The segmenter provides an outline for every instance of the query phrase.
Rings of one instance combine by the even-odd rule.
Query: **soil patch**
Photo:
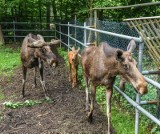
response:
[[[54,47],[54,52],[58,55],[59,61],[59,66],[55,69],[54,74],[51,74],[46,64],[45,67],[45,75],[46,87],[50,97],[55,103],[47,103],[47,102],[37,105],[29,107],[24,107],[17,109],[13,109],[5,108],[1,105],[5,101],[9,101],[16,102],[18,101],[23,102],[28,99],[29,100],[39,100],[44,99],[44,93],[41,86],[39,79],[39,72],[37,78],[37,87],[35,88],[32,87],[33,81],[33,69],[28,70],[26,86],[25,92],[26,96],[25,98],[22,98],[21,92],[22,84],[22,73],[21,68],[16,69],[14,74],[9,82],[4,79],[1,79],[0,82],[1,87],[5,95],[5,100],[1,100],[0,104],[2,119],[0,122],[0,133],[7,134],[41,134],[48,134],[52,133],[59,134],[97,134],[106,133],[107,125],[107,118],[100,110],[99,106],[95,103],[95,109],[93,117],[93,123],[89,123],[87,120],[87,114],[85,110],[85,94],[84,90],[78,88],[72,89],[70,82],[68,80],[68,71],[66,67],[65,63],[62,57],[60,57]]]

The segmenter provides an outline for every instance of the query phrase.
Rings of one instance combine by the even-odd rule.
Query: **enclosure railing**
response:
[[[138,62],[138,67],[139,71],[143,73],[145,74],[149,74],[154,72],[156,71],[144,71],[142,72],[142,57],[143,55],[144,43],[140,36],[139,38],[125,35],[115,33],[101,30],[96,29],[92,28],[89,27],[91,26],[86,26],[86,24],[85,22],[83,26],[79,26],[75,24],[70,24],[68,21],[68,24],[65,24],[55,23],[56,31],[55,29],[55,34],[57,37],[59,33],[59,37],[58,37],[61,41],[61,43],[68,47],[68,51],[70,48],[71,50],[70,39],[78,43],[84,47],[87,47],[87,44],[89,44],[89,42],[87,42],[87,30],[90,31],[101,33],[108,35],[125,39],[129,40],[133,39],[137,42],[139,43],[139,47]],[[139,115],[141,111],[142,113],[153,121],[160,126],[160,120],[159,120],[146,110],[142,107],[141,108],[140,104],[148,104],[144,101],[141,101],[141,97],[140,94],[137,93],[136,97],[136,101],[134,101],[122,91],[116,86],[114,84],[114,88],[136,109],[135,124],[135,134],[138,134],[139,130]],[[72,28],[76,28],[83,29],[84,33],[83,34],[83,42],[82,42],[75,38],[71,35],[70,30]],[[159,89],[160,89],[160,84],[155,81],[152,80],[147,77],[145,77],[145,80],[149,83],[153,85]],[[67,33],[63,33],[62,31],[62,27],[67,27],[65,28],[69,31]],[[66,36],[67,37],[67,41],[65,42],[62,37],[62,36]],[[76,33],[76,30],[75,31]]]
[[[10,38],[12,42],[13,40],[14,42],[23,40],[24,37],[29,33],[42,34],[43,36],[44,37],[49,38],[53,38],[54,36],[54,32],[52,28],[48,29],[47,26],[48,24],[50,28],[50,24],[54,24],[53,23],[49,23],[35,22],[18,22],[14,21],[12,22],[0,22],[1,28],[2,26],[2,31],[5,42],[7,42],[8,38]]]

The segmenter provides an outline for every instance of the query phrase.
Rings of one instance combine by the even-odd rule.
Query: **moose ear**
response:
[[[78,53],[80,49],[80,46],[77,50]]]
[[[131,53],[135,50],[136,46],[136,44],[134,40],[132,39],[129,43],[127,47],[127,51],[131,52]]]
[[[40,48],[44,46],[45,45],[47,45],[45,43],[40,40],[36,41],[33,42],[28,44],[27,46],[33,48]]]
[[[121,61],[123,60],[122,56],[123,52],[124,51],[118,50],[116,52],[116,60]]]
[[[52,39],[50,43],[50,45],[55,45],[60,43],[62,41],[58,40]]]
[[[36,40],[30,37],[27,37],[28,41],[28,43],[31,43],[36,41]]]
[[[72,51],[76,50],[75,49],[74,45],[72,48]]]
[[[38,34],[37,35],[38,40],[40,40],[44,41],[44,39],[42,35]]]

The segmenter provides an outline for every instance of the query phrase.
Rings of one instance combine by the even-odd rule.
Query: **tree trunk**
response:
[[[47,22],[46,27],[48,29],[50,29],[50,23],[49,25],[50,21],[50,0],[47,0],[46,3],[46,10],[47,8],[46,17],[46,24]]]
[[[40,26],[40,30],[42,30],[42,20],[41,7],[41,0],[38,1],[39,11],[39,16]]]
[[[60,0],[60,19],[62,23],[62,0]]]
[[[89,26],[93,26],[94,25],[93,14],[93,10],[92,12],[91,8],[92,10],[93,0],[87,0],[87,5],[90,10],[89,13]],[[87,43],[94,43],[95,39],[95,36],[93,31],[89,31],[88,40],[87,38]]]
[[[55,23],[57,20],[57,10],[55,0],[52,0],[52,6],[54,19]]]
[[[4,44],[4,40],[2,31],[1,26],[0,24],[0,45]]]

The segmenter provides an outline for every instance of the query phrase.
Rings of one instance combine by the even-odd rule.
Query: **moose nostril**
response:
[[[147,84],[146,83],[142,83],[144,84],[139,85],[137,89],[138,89],[138,91],[141,95],[146,94],[147,94],[148,90],[147,88]]]
[[[148,91],[147,88],[140,87],[142,88],[139,89],[139,93],[142,95],[147,94]]]
[[[128,65],[126,64],[124,64],[124,69],[128,70],[126,69],[128,69]]]
[[[52,65],[52,67],[56,68],[54,67],[56,67],[56,63],[54,62]]]

